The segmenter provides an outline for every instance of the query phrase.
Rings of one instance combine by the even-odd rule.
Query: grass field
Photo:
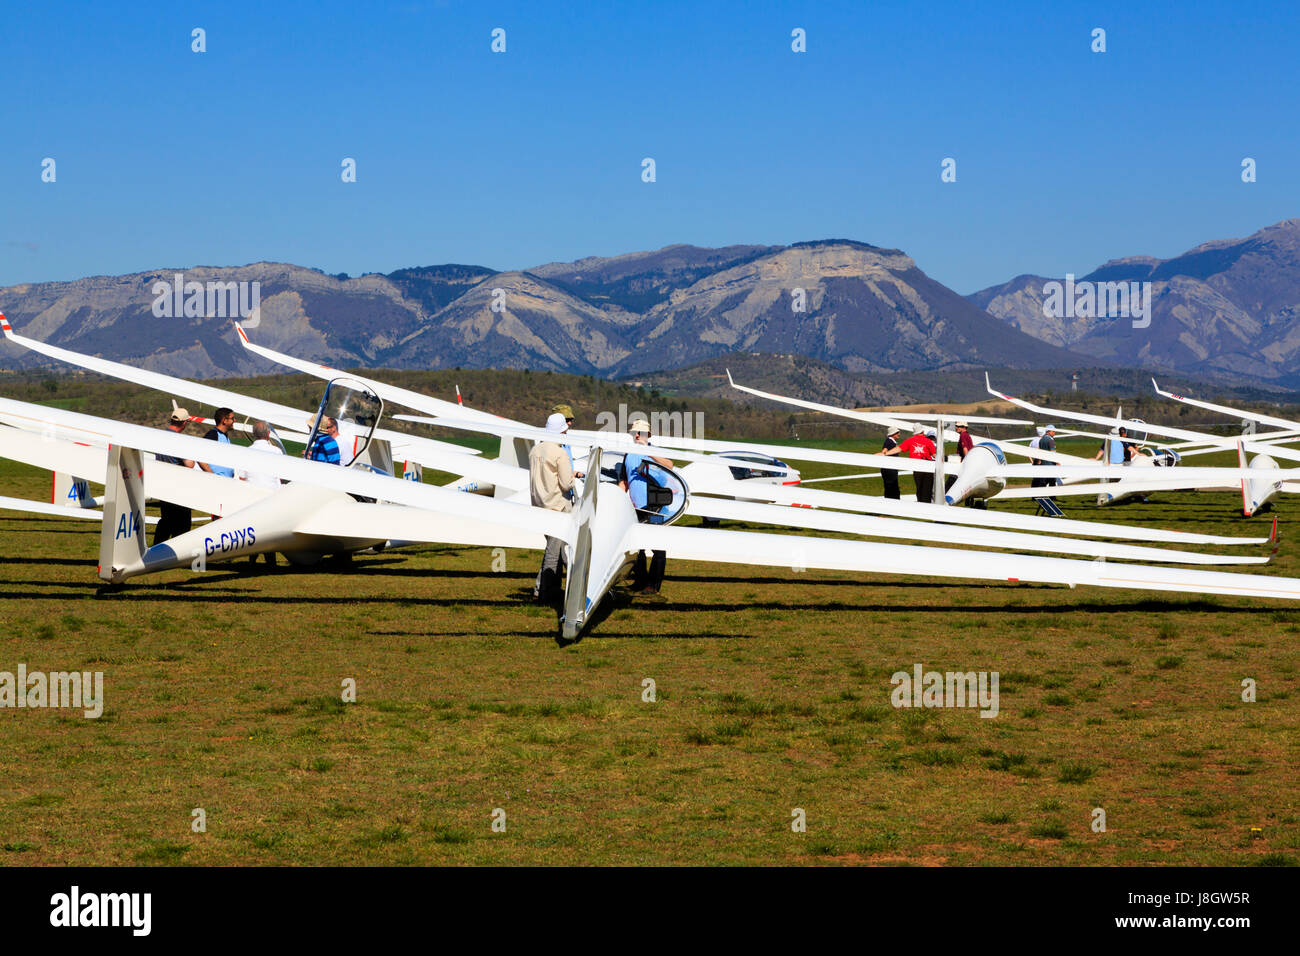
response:
[[[557,648],[553,613],[526,603],[539,555],[512,550],[498,573],[488,549],[433,546],[358,558],[352,571],[169,572],[97,598],[97,524],[1,514],[0,526],[0,670],[103,670],[106,707],[97,721],[70,710],[0,710],[0,864],[1126,864],[1284,864],[1300,860],[1300,714],[1297,707],[1300,607],[1230,598],[1161,598],[1141,593],[670,563],[663,596],[621,605],[579,645]],[[926,669],[1000,672],[1000,713],[891,708],[890,675],[920,662]],[[1066,500],[1070,516],[1240,534],[1261,532],[1269,519],[1240,520],[1233,495],[1162,493],[1157,503],[1104,510]],[[0,461],[0,493],[45,500],[49,475]],[[1263,573],[1300,574],[1294,541],[1283,539],[1280,555]],[[1242,679],[1257,680],[1258,701],[1242,702]],[[806,811],[806,832],[791,831],[794,808]],[[1093,832],[1093,808],[1105,809],[1106,832]],[[341,700],[345,679],[356,681],[356,703]],[[193,810],[203,808],[207,832],[192,831]],[[495,809],[505,810],[505,832],[492,832]],[[655,681],[656,701],[643,701],[644,679]],[[1296,505],[1281,503],[1283,528]]]

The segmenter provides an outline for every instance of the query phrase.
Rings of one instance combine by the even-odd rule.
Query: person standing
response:
[[[254,423],[252,430],[253,441],[249,448],[267,453],[280,455],[284,453],[281,447],[270,440],[270,428],[267,422],[259,421]],[[274,475],[240,470],[235,477],[253,485],[270,489],[278,489],[281,485],[281,479]]]
[[[563,415],[565,422],[565,431],[572,427],[575,421],[575,415],[571,406],[566,403],[558,403],[551,408],[551,415],[558,414]],[[574,476],[578,478],[585,478],[585,473],[576,469],[571,446],[564,443],[563,447],[569,458],[571,467],[575,467]]]
[[[670,459],[645,453],[633,453],[625,456],[620,487],[629,494],[639,522],[654,524],[664,520],[661,513],[666,506],[651,508],[649,501],[650,481],[660,484],[651,471],[652,465],[670,469],[675,465]],[[666,571],[666,551],[656,550],[652,555],[647,569],[645,551],[640,551],[633,565],[632,580],[632,593],[648,595],[658,594]],[[644,419],[636,419],[628,428],[636,445],[650,446],[651,425]]]
[[[203,437],[209,440],[214,440],[224,444],[230,444],[229,432],[233,427],[235,420],[235,415],[232,409],[223,407],[216,410],[213,415],[214,425]],[[234,478],[234,469],[225,466],[208,464],[201,462],[197,465],[204,471],[220,476]]]
[[[153,546],[192,530],[192,513],[190,508],[162,500],[159,505],[160,517],[154,531]],[[190,421],[190,416],[186,409],[178,407],[173,409],[166,428],[174,433],[183,434]],[[187,468],[193,468],[196,464],[191,460],[156,453],[155,460]]]
[[[1055,439],[1056,430],[1054,425],[1049,424],[1044,429],[1043,435],[1038,439],[1037,448],[1043,451],[1053,452],[1056,450]],[[1031,487],[1048,487],[1057,484],[1058,478],[1041,478],[1035,477],[1031,483]],[[1035,459],[1034,464],[1041,466],[1055,466],[1055,462]]]
[[[974,443],[966,422],[956,422],[955,427],[959,435],[958,448],[959,458],[962,462],[967,455],[973,448]]]
[[[570,458],[558,440],[536,442],[529,455],[530,497],[533,506],[560,512],[572,511],[575,486],[575,478]],[[534,601],[543,604],[555,604],[562,595],[560,565],[564,540],[547,535],[542,564],[534,586]],[[547,418],[546,431],[557,439],[567,431],[565,417],[560,413],[553,413]]]
[[[1130,458],[1129,445],[1125,440],[1128,434],[1126,426],[1121,426],[1117,429],[1111,429],[1111,438],[1104,440],[1102,446],[1094,456],[1094,460],[1101,460],[1106,454],[1109,445],[1109,453],[1108,464],[1113,465],[1128,465]]]
[[[932,429],[914,434],[895,448],[882,452],[886,455],[893,455],[906,452],[912,460],[934,461],[937,451],[935,440],[937,433]],[[916,488],[916,501],[930,504],[933,500],[934,474],[930,471],[914,471],[913,475]]]
[[[270,440],[270,428],[267,422],[259,421],[254,423],[252,430],[253,441],[250,448],[267,454],[284,455],[283,449]],[[241,470],[235,475],[238,479],[258,487],[277,490],[281,487],[281,479],[275,475]],[[275,551],[264,552],[266,563],[273,568],[277,562]],[[259,556],[255,553],[249,557],[249,565],[255,565]]]
[[[882,480],[884,498],[899,500],[901,496],[898,481],[898,471],[894,469],[881,468],[880,472]],[[891,426],[882,447],[881,454],[888,454],[899,446],[898,437],[900,433],[900,428]]]

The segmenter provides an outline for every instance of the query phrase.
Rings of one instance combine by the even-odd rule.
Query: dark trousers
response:
[[[190,531],[192,526],[192,514],[189,508],[167,502],[160,502],[160,519],[155,527],[153,543],[155,545]]]
[[[893,470],[886,470],[882,469],[881,474],[884,490],[884,497],[896,500],[901,498],[900,490],[898,480],[898,472]]]
[[[634,585],[638,587],[644,586],[658,590],[663,580],[666,569],[666,551],[653,551],[648,570],[646,566],[646,551],[639,551],[633,566],[632,577]]]
[[[930,472],[914,472],[914,478],[918,502],[929,503],[933,503],[934,474]]]

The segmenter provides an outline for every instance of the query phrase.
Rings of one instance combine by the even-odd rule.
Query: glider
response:
[[[6,339],[18,346],[59,361],[107,376],[205,404],[214,408],[229,407],[254,419],[264,420],[285,437],[303,442],[312,423],[313,413],[216,387],[67,350],[17,334],[1,312],[0,328]],[[439,468],[445,460],[439,453],[450,453],[474,456],[480,453],[470,448],[380,429],[373,437],[376,449],[382,448],[377,442],[387,442],[389,454]],[[246,425],[237,427],[248,431]]]
[[[996,497],[1045,497],[1056,494],[1091,494],[1097,486],[1068,490],[1057,488],[1047,491],[1041,488],[1006,491],[1006,481],[1016,478],[1050,478],[1072,482],[1103,481],[1115,476],[1112,468],[1058,452],[1028,448],[986,440],[975,444],[960,464],[952,486],[945,489],[945,456],[940,454],[932,461],[850,453],[832,453],[836,462],[846,464],[869,464],[879,468],[933,472],[935,503],[957,504],[967,499],[988,499]],[[1188,487],[1219,486],[1248,478],[1285,480],[1286,473],[1275,469],[1249,473],[1240,469],[1180,469],[1177,474],[1163,480],[1160,487]],[[736,389],[771,400],[855,419],[917,429],[922,426],[873,413],[865,413],[782,396],[737,385],[728,373],[728,381]],[[1051,462],[1058,466],[1046,472],[1042,466],[1009,464],[1005,457],[1009,453]],[[968,422],[1017,425],[1033,423],[1015,419],[971,417],[962,419]],[[799,455],[797,449],[769,448],[772,453],[823,461],[832,460],[826,456]],[[938,429],[956,414],[921,416],[919,420],[934,421]],[[1114,495],[1116,489],[1110,488],[1102,494]],[[1043,410],[1021,403],[1035,411]],[[1149,458],[1143,464],[1153,464]]]
[[[989,393],[1035,413],[1114,427],[1135,427],[1146,433],[1181,439],[1199,448],[1206,446],[1218,450],[1238,445],[1238,469],[1178,469],[1178,477],[1159,478],[1126,474],[1115,487],[1099,490],[1098,504],[1109,503],[1130,496],[1168,488],[1198,488],[1204,490],[1241,490],[1244,516],[1251,517],[1279,492],[1294,484],[1300,490],[1292,472],[1278,469],[1277,459],[1300,461],[1300,453],[1265,444],[1261,445],[1240,439],[1229,440],[1186,429],[1124,420],[1119,415],[1112,419],[1080,412],[1044,408],[993,389],[986,373],[986,387]],[[1265,420],[1269,424],[1294,427],[1296,423],[1267,416],[1259,416],[1254,420]],[[1239,414],[1222,406],[1211,406],[1207,403],[1196,403],[1199,407]],[[1194,471],[1198,480],[1190,484],[1182,484],[1182,477],[1191,478]],[[1149,465],[1151,459],[1135,459],[1134,464]],[[1253,460],[1247,461],[1247,452],[1260,452]],[[1171,393],[1163,392],[1156,386],[1157,393],[1175,398]],[[1053,495],[1063,490],[1053,489]]]
[[[570,564],[559,631],[563,640],[575,640],[587,629],[593,611],[641,550],[665,550],[671,557],[751,565],[786,566],[1006,581],[1027,581],[1300,599],[1300,579],[1197,570],[982,551],[642,523],[626,494],[602,479],[604,451],[597,445],[589,453],[586,482],[574,513],[552,512],[517,503],[483,498],[361,470],[286,457],[69,412],[0,399],[0,413],[38,425],[42,420],[75,432],[99,434],[103,445],[78,445],[11,428],[0,429],[0,455],[21,458],[37,446],[51,446],[43,460],[64,470],[85,473],[90,455],[103,456],[105,487],[99,577],[113,583],[171,568],[206,568],[210,563],[272,550],[310,555],[336,548],[382,546],[391,539],[541,548],[544,534],[560,538],[567,543]],[[222,481],[231,488],[244,484],[145,459],[147,453],[187,458],[200,454],[229,467],[272,474],[294,483],[278,490],[239,488],[240,494],[264,493],[260,499],[230,509],[212,523],[147,549],[144,540],[144,500],[151,473]],[[332,383],[321,408],[362,408],[351,422],[373,430],[380,417],[366,403],[379,400],[361,387]],[[766,507],[731,501],[729,514],[766,519],[769,512],[735,511]],[[770,492],[834,495],[769,485]],[[344,388],[343,401],[330,396],[334,387]]]

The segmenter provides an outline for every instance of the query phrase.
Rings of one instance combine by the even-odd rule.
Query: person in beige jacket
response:
[[[572,510],[575,484],[573,467],[568,451],[557,441],[536,442],[529,456],[530,488],[531,503],[535,506],[564,513]],[[537,603],[554,604],[562,595],[560,563],[564,544],[563,539],[547,536],[542,565],[535,583],[534,598]],[[558,437],[569,430],[564,414],[552,413],[546,423],[546,430]]]

